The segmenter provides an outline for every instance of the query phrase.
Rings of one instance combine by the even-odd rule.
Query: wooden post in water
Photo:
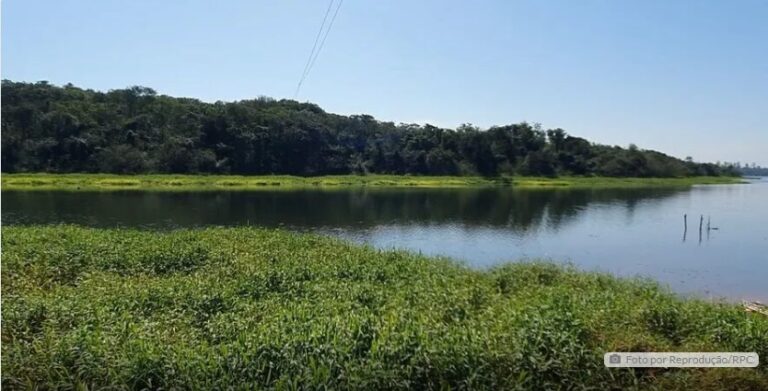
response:
[[[703,220],[703,215],[700,216],[699,233],[699,242],[700,244],[702,240],[702,236]]]
[[[687,214],[684,214],[684,229],[683,242],[685,242],[687,234]]]

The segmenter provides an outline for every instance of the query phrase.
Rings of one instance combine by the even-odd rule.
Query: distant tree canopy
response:
[[[726,166],[731,167],[737,172],[742,175],[755,176],[768,176],[768,167],[763,167],[756,164],[755,163],[742,165],[739,161],[735,163],[721,163],[722,166]]]
[[[562,129],[543,130],[540,126],[524,123],[493,127],[483,130],[468,124],[453,129],[378,121],[368,115],[345,116],[327,113],[315,104],[265,98],[228,102],[205,103],[198,100],[158,95],[150,88],[138,87],[102,92],[77,88],[70,84],[60,87],[43,82],[23,83],[2,80],[2,171],[8,172],[198,173],[311,175],[365,173],[494,176],[504,174],[535,175],[585,175],[659,177],[674,177],[704,175],[736,175],[732,167],[684,161],[655,151],[600,145],[569,135]]]

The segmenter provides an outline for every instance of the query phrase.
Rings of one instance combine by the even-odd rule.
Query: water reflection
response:
[[[404,248],[429,254],[447,256],[464,261],[473,267],[482,268],[513,260],[539,258],[573,262],[583,269],[608,271],[616,274],[649,276],[682,293],[706,296],[768,300],[768,265],[765,261],[768,250],[768,208],[768,180],[748,185],[708,186],[688,189],[667,188],[610,190],[606,189],[378,189],[233,192],[29,192],[7,191],[2,193],[2,224],[35,224],[70,223],[100,227],[135,227],[157,229],[185,227],[253,225],[327,233],[382,248]],[[699,240],[699,224],[702,213],[718,230],[703,230],[703,240]],[[684,233],[683,214],[688,214],[688,232]]]
[[[630,221],[638,204],[656,202],[684,191],[677,189],[611,190],[521,190],[484,188],[480,189],[383,189],[223,192],[31,192],[4,191],[2,216],[4,224],[33,224],[59,222],[101,227],[118,226],[153,228],[195,227],[209,225],[257,225],[271,227],[284,226],[302,229],[337,227],[369,228],[373,226],[395,224],[406,225],[441,224],[502,227],[521,234],[544,227],[555,231],[575,219],[586,209],[603,205],[622,206]]]

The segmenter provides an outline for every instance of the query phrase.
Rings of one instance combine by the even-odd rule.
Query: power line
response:
[[[335,20],[339,10],[344,0],[340,0],[332,18],[320,44],[314,58],[313,58],[309,68],[306,75],[308,75],[312,68],[319,54],[323,47],[327,37]]]
[[[340,0],[336,7],[333,15],[324,34],[319,46],[318,45],[316,53],[313,46],[313,52],[315,53],[310,53],[310,59],[309,57],[308,67],[305,67],[305,71],[297,86],[295,93],[294,98],[297,96],[301,86],[313,67],[324,45],[343,2],[343,0]],[[330,4],[323,21],[323,25],[321,25],[321,32],[323,27],[324,23],[332,4],[333,4],[334,0],[331,0]],[[317,37],[315,42],[317,44]]]
[[[311,63],[320,37],[322,33],[325,26],[326,21],[332,7],[334,0],[330,0],[321,24],[320,28],[317,33],[314,41],[313,46],[301,75],[299,82],[295,91],[294,98],[298,95],[299,90],[303,81],[306,76]]]

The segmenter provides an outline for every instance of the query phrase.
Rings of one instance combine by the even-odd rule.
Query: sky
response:
[[[768,0],[543,0],[516,1],[388,0],[347,0],[342,3],[329,35],[297,97],[338,114],[370,114],[381,120],[452,127],[468,122],[483,127],[528,121],[549,128],[561,127],[571,134],[600,143],[625,146],[630,144],[700,161],[738,161],[768,165]],[[17,81],[41,81],[104,90],[140,85],[154,88],[161,94],[228,101],[258,97],[292,98],[329,3],[325,0],[130,0],[2,0],[1,78]]]

